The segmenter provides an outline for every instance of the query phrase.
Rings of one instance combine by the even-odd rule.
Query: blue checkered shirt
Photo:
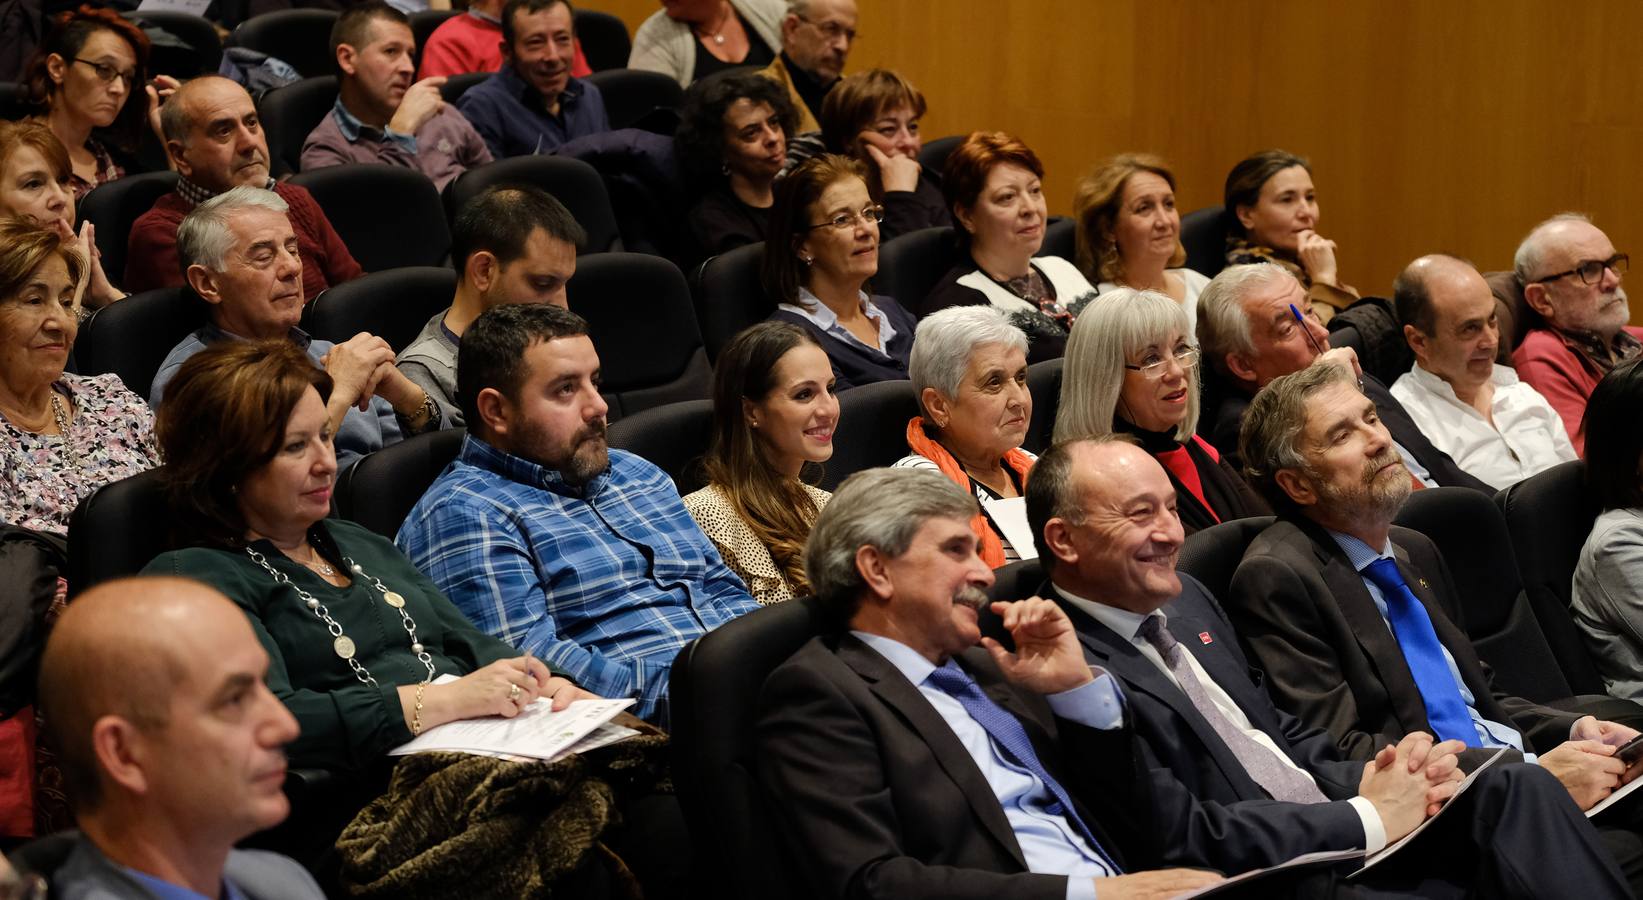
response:
[[[478,627],[557,666],[584,689],[607,698],[635,697],[638,716],[665,726],[668,719],[668,675],[675,655],[688,641],[758,606],[687,512],[670,477],[649,462],[621,450],[610,450],[610,469],[579,488],[567,484],[556,471],[503,452],[469,434],[458,457],[412,509],[396,539],[401,549]]]

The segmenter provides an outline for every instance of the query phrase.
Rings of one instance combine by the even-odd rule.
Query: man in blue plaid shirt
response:
[[[599,361],[583,319],[559,307],[529,304],[497,306],[481,315],[465,333],[458,356],[457,397],[470,428],[459,456],[414,507],[397,536],[400,548],[478,627],[563,669],[580,687],[604,697],[635,697],[639,716],[665,726],[668,720],[667,679],[675,655],[689,640],[758,606],[689,515],[669,477],[654,465],[627,452],[608,450],[605,435],[606,404],[599,394]]]

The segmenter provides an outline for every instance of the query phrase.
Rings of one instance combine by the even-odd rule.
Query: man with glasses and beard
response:
[[[1513,271],[1528,304],[1540,318],[1511,356],[1519,378],[1544,396],[1559,414],[1576,451],[1583,454],[1582,421],[1589,395],[1606,372],[1643,350],[1643,329],[1627,326],[1630,312],[1621,282],[1630,264],[1626,253],[1617,253],[1609,238],[1580,213],[1563,213],[1537,225],[1516,249]]]
[[[606,447],[606,404],[599,391],[600,363],[583,319],[553,304],[500,305],[481,314],[463,335],[457,361],[457,399],[469,428],[458,457],[411,510],[396,539],[402,550],[477,626],[561,668],[583,688],[604,697],[637,699],[636,714],[665,727],[668,720],[668,676],[674,657],[686,642],[758,606],[691,518],[667,474],[635,455]]]

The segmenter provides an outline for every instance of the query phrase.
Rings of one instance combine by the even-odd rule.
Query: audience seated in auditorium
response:
[[[780,602],[809,593],[801,556],[811,525],[831,495],[811,484],[833,452],[833,434],[840,416],[830,365],[824,351],[806,331],[788,323],[763,322],[744,330],[733,339],[715,362],[713,437],[702,462],[708,485],[684,497],[685,506],[724,559],[762,605]]]
[[[1451,456],[1459,466],[1494,488],[1501,489],[1562,462],[1577,458],[1557,411],[1533,388],[1519,379],[1513,369],[1495,362],[1500,335],[1494,297],[1485,279],[1466,261],[1440,254],[1415,259],[1396,279],[1394,293],[1397,316],[1417,364],[1395,382],[1390,390],[1433,444]]]
[[[400,370],[439,404],[445,427],[461,427],[465,420],[456,399],[458,346],[465,329],[486,309],[506,303],[545,303],[566,307],[566,285],[575,272],[577,248],[586,242],[585,232],[559,200],[533,187],[493,187],[469,200],[458,213],[452,232],[452,260],[459,274],[452,306],[432,317],[411,344],[397,357]]]
[[[1281,266],[1302,284],[1322,323],[1359,300],[1358,291],[1339,280],[1335,243],[1317,233],[1319,211],[1308,160],[1278,149],[1257,153],[1239,162],[1228,174],[1224,190],[1224,207],[1230,228],[1226,254],[1228,265],[1271,263]]]
[[[396,538],[406,555],[480,628],[566,672],[578,685],[606,697],[636,699],[636,714],[665,727],[668,720],[668,677],[675,654],[693,638],[758,606],[688,514],[670,478],[653,464],[605,445],[606,404],[598,391],[599,360],[583,319],[555,305],[525,304],[496,306],[479,316],[462,336],[458,369],[458,398],[469,428],[458,457],[414,506]]]
[[[910,82],[892,70],[873,69],[841,79],[827,95],[819,115],[826,151],[855,157],[867,167],[870,191],[881,198],[886,210],[880,238],[884,241],[925,228],[954,224],[940,187],[938,174],[924,172],[917,159],[921,146],[919,121],[927,110],[924,96]]]
[[[394,354],[384,339],[363,332],[341,344],[311,338],[297,327],[302,313],[302,258],[285,201],[275,193],[254,187],[239,187],[197,205],[178,226],[176,242],[190,287],[210,306],[210,322],[181,340],[167,355],[155,377],[149,400],[154,409],[162,408],[168,384],[186,360],[213,344],[251,340],[286,340],[307,353],[316,367],[323,368],[334,382],[327,401],[328,425],[340,463],[346,467],[366,454],[399,441],[403,436],[439,429],[442,417],[431,395],[405,377],[394,365]]]
[[[786,14],[781,21],[781,53],[759,73],[784,87],[798,115],[798,130],[801,134],[818,131],[824,98],[838,83],[855,39],[858,14],[855,0],[788,0]]]
[[[294,765],[360,773],[384,762],[386,753],[428,727],[465,718],[515,714],[538,696],[550,696],[558,708],[590,695],[550,672],[550,667],[477,630],[390,542],[360,525],[327,516],[337,468],[328,413],[332,379],[287,341],[221,343],[189,359],[172,383],[173,399],[159,414],[158,429],[173,527],[185,549],[161,554],[144,571],[190,578],[223,591],[249,618],[272,663],[265,680],[302,726],[288,751]],[[440,675],[462,676],[449,684],[433,684]]]
[[[1036,456],[1020,447],[1032,418],[1033,400],[1026,383],[1026,337],[1004,314],[990,307],[959,307],[932,314],[919,324],[910,366],[912,383],[922,413],[908,422],[905,435],[911,453],[894,464],[898,467],[936,470],[974,496],[981,507],[971,521],[980,557],[995,568],[1021,558],[1022,547],[1015,547],[999,523],[999,516],[1009,516],[1007,506],[1018,505]]]
[[[1427,536],[1390,525],[1411,491],[1411,480],[1370,400],[1342,367],[1323,364],[1277,379],[1257,394],[1242,437],[1248,475],[1280,516],[1250,544],[1234,575],[1225,607],[1266,678],[1274,703],[1309,726],[1328,731],[1344,757],[1368,761],[1382,745],[1416,729],[1468,745],[1461,762],[1470,770],[1498,748],[1533,755],[1562,782],[1583,811],[1604,798],[1632,774],[1613,751],[1638,733],[1632,728],[1500,693],[1455,617],[1459,612],[1457,589],[1438,549]]]
[[[1187,254],[1180,240],[1180,215],[1176,205],[1174,175],[1162,158],[1148,154],[1121,154],[1107,161],[1079,181],[1073,201],[1077,232],[1077,265],[1102,295],[1120,287],[1161,292],[1180,304],[1187,311],[1189,336],[1195,331],[1197,299],[1210,278],[1184,266]]]
[[[1207,423],[1211,442],[1236,465],[1241,465],[1239,434],[1249,406],[1249,398],[1274,378],[1299,371],[1319,360],[1338,365],[1356,375],[1366,395],[1373,401],[1411,475],[1423,486],[1463,486],[1494,494],[1488,485],[1461,469],[1448,454],[1434,446],[1386,386],[1372,375],[1363,371],[1352,348],[1328,349],[1328,336],[1304,287],[1282,267],[1255,264],[1229,266],[1215,277],[1200,296],[1197,328],[1201,357],[1218,377],[1224,390],[1213,419]]]
[[[298,723],[265,686],[271,661],[240,611],[209,587],[180,578],[135,578],[104,583],[79,596],[57,623],[47,644],[40,676],[41,702],[80,829],[69,854],[51,876],[53,897],[232,897],[250,900],[318,900],[324,895],[311,876],[293,860],[267,851],[235,849],[236,842],[285,820],[291,806],[283,791],[287,763],[283,748],[298,736]]]
[[[20,218],[38,226],[54,230],[87,262],[90,270],[88,283],[80,299],[84,308],[97,308],[123,298],[126,294],[111,284],[103,268],[95,240],[95,228],[88,220],[77,235],[74,230],[76,200],[71,185],[70,161],[63,145],[47,127],[37,123],[0,121],[0,216]]]
[[[885,211],[869,193],[863,165],[847,157],[827,154],[807,162],[778,182],[760,278],[767,296],[780,305],[770,318],[795,324],[810,332],[830,356],[838,390],[870,382],[905,379],[916,321],[895,299],[881,295],[868,296],[864,286],[878,270],[879,226]]]
[[[1627,254],[1617,252],[1608,237],[1582,214],[1572,213],[1552,217],[1534,228],[1516,249],[1513,269],[1526,301],[1540,318],[1511,356],[1519,377],[1541,394],[1557,411],[1577,453],[1583,450],[1584,438],[1580,431],[1586,400],[1601,377],[1619,363],[1643,352],[1643,328],[1627,325],[1630,315],[1627,296],[1620,284],[1630,264]]]
[[[1313,835],[1322,844],[1346,843],[1374,852],[1427,813],[1435,813],[1460,779],[1455,756],[1466,745],[1415,732],[1380,750],[1367,778],[1363,762],[1343,758],[1330,735],[1280,711],[1255,680],[1229,620],[1204,585],[1173,570],[1184,536],[1173,508],[1178,491],[1162,467],[1138,448],[1109,436],[1057,444],[1041,458],[1029,491],[1029,518],[1050,580],[1042,594],[1059,602],[1076,630],[1088,663],[1122,682],[1135,730],[1149,748],[1154,778],[1178,781],[1198,800],[1218,835],[1260,822],[1275,830]],[[1562,853],[1544,842],[1566,842],[1578,858],[1573,876],[1607,893],[1624,893],[1620,878],[1588,822],[1566,801],[1567,792],[1555,778],[1531,764],[1494,765],[1446,811],[1446,817],[1400,856],[1393,885],[1422,897],[1478,893],[1543,897],[1575,891],[1566,867],[1524,866],[1524,860]],[[1407,747],[1410,762],[1430,784],[1423,799],[1382,768]],[[1387,868],[1368,876],[1376,884]]]
[[[458,108],[482,137],[494,158],[551,153],[569,140],[610,130],[602,95],[596,85],[571,75],[575,53],[573,11],[568,0],[508,0],[502,11],[503,65],[489,78],[465,92],[457,101]]]
[[[183,219],[197,204],[237,186],[271,189],[290,206],[289,214],[303,261],[302,283],[304,300],[311,300],[326,288],[364,274],[314,198],[303,188],[269,178],[269,152],[255,106],[245,88],[222,76],[204,76],[186,82],[162,107],[161,120],[168,152],[180,178],[175,189],[156,200],[154,207],[136,220],[129,235],[129,251],[123,285],[133,293],[188,284],[178,257],[176,233]]]
[[[67,533],[69,516],[79,501],[102,485],[140,472],[157,464],[150,409],[113,374],[82,376],[63,372],[78,329],[77,298],[86,286],[85,260],[58,232],[13,219],[0,220],[0,363],[0,430],[5,436],[0,466],[0,521],[60,536]]]
[[[1069,339],[1054,430],[1055,441],[1120,434],[1132,437],[1163,466],[1174,489],[1180,522],[1189,534],[1229,520],[1271,512],[1218,450],[1195,433],[1200,410],[1199,354],[1182,305],[1160,292],[1115,288],[1098,296],[1076,321]]]
[[[1643,450],[1643,358],[1618,364],[1593,390],[1585,414],[1587,492],[1602,508],[1583,546],[1573,578],[1571,612],[1611,695],[1643,701],[1643,473],[1638,469]]]
[[[713,77],[691,86],[674,141],[681,169],[702,194],[688,214],[687,221],[695,258],[705,258],[766,239],[774,196],[774,184],[785,163],[787,143],[794,133],[795,113],[787,97],[770,81],[751,73],[735,72]]]
[[[24,77],[37,111],[33,119],[49,127],[67,149],[70,162],[70,186],[77,201],[96,186],[125,176],[126,170],[109,150],[111,146],[130,162],[146,129],[158,130],[154,111],[178,83],[172,78],[159,75],[151,85],[146,75],[151,41],[136,24],[112,10],[83,5],[58,15]]]
[[[440,189],[465,171],[493,160],[482,138],[458,111],[446,105],[439,90],[445,79],[436,77],[412,83],[414,39],[407,16],[381,0],[372,0],[346,9],[332,28],[330,42],[339,73],[339,95],[332,111],[309,134],[302,149],[301,164],[304,171],[344,163],[380,163],[422,171]]]
[[[1036,154],[1021,141],[1001,132],[974,132],[948,157],[941,185],[958,226],[965,257],[915,307],[921,316],[955,305],[990,304],[1004,310],[1029,339],[1029,361],[1037,362],[1062,356],[1071,322],[1097,292],[1071,262],[1054,256],[1034,257],[1042,245],[1047,216],[1041,180],[1045,171]]]
[[[496,72],[503,63],[501,15],[506,0],[471,0],[463,14],[453,16],[440,24],[429,37],[421,52],[417,79],[473,73]],[[572,77],[584,77],[592,73],[578,41],[570,73]]]
[[[775,58],[775,50],[781,46],[784,0],[663,0],[661,9],[650,15],[634,32],[628,68],[660,72],[674,78],[683,87],[718,72],[733,68],[763,66]]]

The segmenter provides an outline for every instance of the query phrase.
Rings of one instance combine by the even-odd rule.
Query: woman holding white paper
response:
[[[555,709],[591,697],[541,663],[476,629],[389,541],[356,524],[327,517],[336,467],[326,406],[332,379],[289,341],[257,342],[229,341],[206,349],[185,363],[167,389],[168,401],[155,423],[174,530],[192,548],[161,554],[144,571],[180,575],[212,585],[244,609],[271,659],[266,682],[300,721],[301,734],[287,749],[292,765],[351,771],[366,770],[416,734],[444,722],[488,716],[513,716],[538,697],[551,697]],[[432,683],[445,674],[459,677],[449,683]]]
[[[1020,448],[1031,420],[1033,400],[1027,389],[1027,336],[999,309],[989,305],[964,305],[941,310],[924,318],[917,327],[908,371],[923,414],[908,422],[906,435],[911,454],[898,461],[895,466],[935,469],[974,494],[984,510],[972,521],[982,560],[995,568],[1034,554],[1031,544],[1010,540],[1000,522],[1007,517],[1020,518],[1010,507],[1022,505],[1027,476],[1037,456]]]

